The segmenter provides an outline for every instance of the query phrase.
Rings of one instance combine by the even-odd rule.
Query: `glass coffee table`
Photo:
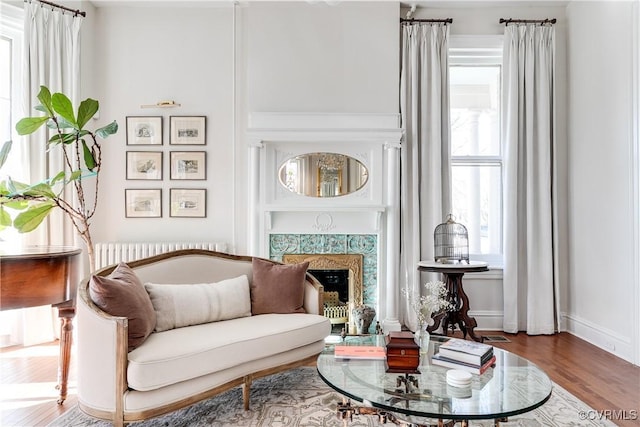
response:
[[[430,357],[448,337],[432,336],[429,345],[429,351],[421,357],[420,373],[412,374],[386,373],[385,360],[338,359],[334,357],[334,345],[374,345],[385,346],[384,337],[380,335],[370,336],[346,337],[345,341],[327,345],[317,362],[318,373],[325,382],[343,396],[343,401],[338,406],[338,415],[346,425],[354,415],[377,415],[382,423],[390,422],[405,426],[453,426],[458,422],[467,427],[469,420],[494,419],[497,426],[511,416],[528,412],[544,404],[551,397],[552,383],[548,376],[534,364],[523,358],[495,347],[496,365],[481,375],[473,375],[471,387],[462,388],[447,385],[446,372],[450,369],[430,364]],[[353,406],[350,400],[360,402],[361,406]]]

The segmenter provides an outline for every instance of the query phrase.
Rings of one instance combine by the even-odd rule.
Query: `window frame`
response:
[[[458,35],[450,37],[449,50],[449,68],[456,67],[492,67],[499,66],[502,73],[503,36],[499,35],[481,36]],[[451,154],[451,167],[458,166],[472,166],[476,165],[499,166],[501,174],[501,188],[504,189],[504,177],[503,144],[500,140],[500,155],[493,155],[481,156],[477,155],[469,156],[455,156]],[[468,254],[475,260],[487,262],[492,269],[502,269],[504,262],[504,248],[503,244],[504,236],[504,218],[502,214],[504,199],[503,189],[500,199],[500,206],[501,218],[500,223],[502,240],[500,244],[500,253],[491,253],[487,254],[475,253]]]
[[[13,172],[20,171],[20,173],[11,177],[21,182],[27,180],[29,171],[28,147],[21,143],[22,139],[14,128],[18,118],[24,116],[24,105],[22,101],[24,96],[22,67],[23,63],[24,11],[21,7],[3,3],[0,9],[0,37],[10,42],[11,67],[9,71],[10,85],[10,107],[9,116],[11,132],[9,137],[13,142],[11,152],[4,167],[9,170],[9,164],[19,163],[17,167],[12,168]],[[24,240],[24,236],[13,229],[7,228],[1,233],[6,245],[20,245]],[[8,171],[4,170],[0,174],[0,178]],[[5,143],[4,138],[0,143]]]

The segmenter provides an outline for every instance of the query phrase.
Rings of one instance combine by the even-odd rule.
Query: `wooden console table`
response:
[[[67,388],[71,351],[73,325],[72,320],[75,315],[75,302],[76,290],[79,279],[79,266],[81,249],[63,246],[28,246],[13,250],[0,250],[0,310],[6,310],[40,306],[50,304],[58,309],[58,314],[61,321],[60,352],[58,374],[59,404],[63,403],[67,396]]]
[[[446,336],[449,328],[454,329],[457,324],[462,332],[465,339],[468,333],[472,339],[479,342],[483,342],[483,337],[476,335],[473,330],[477,325],[476,320],[468,315],[469,307],[469,302],[468,297],[464,291],[462,278],[465,273],[489,271],[487,263],[482,262],[472,261],[468,264],[464,263],[446,264],[429,261],[419,261],[417,270],[441,273],[447,286],[448,292],[447,298],[454,308],[451,310],[440,313],[434,317],[434,324],[428,327],[427,331],[431,333],[439,328],[442,321],[443,332]]]

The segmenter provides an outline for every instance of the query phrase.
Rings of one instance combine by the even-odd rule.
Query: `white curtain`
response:
[[[553,196],[555,189],[554,153],[555,139],[555,88],[554,77],[555,53],[554,26],[527,25],[509,25],[505,27],[503,67],[503,127],[505,188],[504,209],[505,226],[504,235],[504,331],[513,333],[524,330],[529,334],[553,334],[556,330],[558,307],[557,255],[554,251],[555,231],[554,219],[556,215]]]
[[[441,23],[413,23],[402,27],[401,78],[400,102],[402,125],[405,130],[405,138],[401,154],[401,244],[400,287],[420,294],[426,281],[439,278],[417,271],[417,261],[434,259],[433,230],[445,219],[451,208],[451,190],[449,95],[448,49],[449,27]],[[417,318],[409,306],[407,299],[401,295],[400,314],[402,323],[414,331],[417,326]]]
[[[41,85],[47,86],[52,92],[64,92],[77,106],[79,96],[80,60],[80,29],[83,18],[39,2],[34,1],[24,4],[23,81],[24,117],[42,114],[33,109],[39,104],[37,97]],[[65,169],[61,150],[55,149],[47,153],[46,146],[47,137],[44,128],[40,131],[24,138],[20,143],[24,145],[27,153],[28,165],[27,182],[34,183],[39,182]],[[58,332],[58,320],[49,306],[23,310],[22,344],[27,345],[50,341],[55,338]],[[25,244],[50,245],[73,245],[77,246],[78,242],[72,226],[59,210],[55,210],[48,220],[37,229],[25,236]]]

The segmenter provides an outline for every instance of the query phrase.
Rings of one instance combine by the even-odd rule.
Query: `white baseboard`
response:
[[[567,313],[561,313],[561,329],[574,335],[586,341],[631,363],[634,363],[633,358],[633,346],[632,341],[629,337],[625,337],[613,331],[607,329],[574,315]]]
[[[474,329],[478,331],[485,330],[496,331],[501,331],[503,328],[503,311],[479,310],[475,311],[471,309],[468,313],[469,316],[475,318],[478,326]]]
[[[609,330],[577,316],[566,313],[561,313],[560,324],[561,331],[566,331],[616,356],[633,363],[633,345],[629,337],[625,337],[613,331]],[[476,331],[501,331],[503,327],[503,311],[480,310],[467,312],[469,316],[475,318],[477,323]]]

